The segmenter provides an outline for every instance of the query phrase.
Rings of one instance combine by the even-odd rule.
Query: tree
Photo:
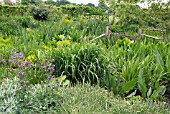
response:
[[[67,4],[71,4],[69,1],[65,0],[57,0],[56,2],[56,6],[67,5]]]
[[[95,5],[91,3],[89,3],[84,6],[95,7]]]
[[[56,5],[56,2],[53,0],[48,0],[44,2],[47,4],[50,5]]]
[[[38,5],[43,2],[42,1],[42,0],[21,0],[21,4],[26,5],[32,4],[34,5]]]

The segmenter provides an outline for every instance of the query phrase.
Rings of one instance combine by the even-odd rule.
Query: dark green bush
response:
[[[31,13],[34,18],[35,19],[39,21],[44,21],[48,20],[48,16],[49,12],[46,8],[33,8],[31,12]]]

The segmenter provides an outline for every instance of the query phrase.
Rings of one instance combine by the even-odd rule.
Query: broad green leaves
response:
[[[133,90],[137,82],[137,79],[133,79],[125,83],[122,87],[122,88],[124,92],[130,92],[128,91]]]
[[[146,96],[147,89],[144,77],[143,76],[143,71],[141,69],[138,76],[138,87],[143,97],[145,98]]]

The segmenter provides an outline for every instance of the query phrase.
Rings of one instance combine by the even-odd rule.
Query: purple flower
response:
[[[40,61],[37,62],[40,66],[41,62]]]
[[[5,55],[2,55],[1,58],[4,59],[5,57]]]
[[[14,58],[13,60],[11,60],[12,63],[16,63],[15,62]]]
[[[33,65],[34,64],[29,64],[29,67],[32,67]]]
[[[24,72],[18,72],[19,77],[20,76],[24,75]]]
[[[49,80],[54,77],[50,75],[51,76],[48,76],[47,80]]]
[[[55,61],[55,59],[52,59],[52,63],[56,62]]]
[[[25,61],[24,67],[25,66],[30,66],[32,64],[28,61]]]
[[[29,104],[27,105],[32,105],[34,103],[31,101],[27,103]]]
[[[8,60],[8,63],[12,62],[10,61],[12,60]]]
[[[36,62],[42,67],[45,65],[40,62],[40,61]]]
[[[47,69],[51,71],[54,72],[55,71],[54,67],[50,67],[50,68]]]
[[[18,58],[23,59],[23,54],[22,53],[18,53],[10,56],[13,58]]]
[[[49,63],[48,59],[45,59],[45,63],[48,64],[49,64]]]
[[[6,64],[8,63],[4,60],[2,61],[5,66]]]
[[[23,54],[21,53],[19,53],[18,56],[20,59],[23,59]]]
[[[42,70],[44,70],[45,72],[46,68],[45,66],[41,66]]]

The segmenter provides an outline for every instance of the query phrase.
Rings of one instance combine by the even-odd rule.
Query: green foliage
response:
[[[11,16],[7,17],[5,16],[1,16],[0,19],[1,22],[0,26],[0,30],[1,34],[12,35],[20,35],[21,33],[21,31],[19,29],[23,27],[24,28],[31,27],[33,25],[32,21],[33,19],[29,16],[21,16],[23,17],[17,16]]]
[[[53,83],[48,82],[35,85],[21,85],[21,81],[17,78],[12,79],[14,80],[3,80],[2,84],[0,86],[0,109],[1,113],[57,113],[64,114],[68,113],[72,114],[79,113],[85,114],[83,113],[141,113],[157,113],[155,114],[164,113],[169,113],[169,107],[163,102],[154,102],[150,100],[143,100],[141,97],[137,96],[127,100],[120,98],[115,97],[113,94],[98,86],[92,86],[89,84],[82,85],[78,84],[76,86],[72,87],[68,87],[62,88],[57,86]]]
[[[66,75],[68,78],[72,83],[76,83],[78,81],[85,82],[98,83],[100,80],[102,83],[102,77],[104,76],[107,69],[107,65],[106,67],[107,62],[102,54],[103,53],[101,49],[94,45],[90,44],[78,44],[74,43],[76,44],[72,44],[72,46],[60,48],[58,50],[54,51],[53,52],[53,57],[57,60],[55,64],[56,66],[56,72],[53,74],[60,75]]]
[[[59,6],[71,4],[68,0],[57,0],[56,2],[56,6]]]
[[[44,2],[46,3],[46,4],[55,6],[56,4],[56,2],[52,0],[48,0]]]
[[[15,78],[12,80],[6,80],[4,77],[5,81],[4,79],[3,81],[0,85],[0,112],[3,113],[15,113],[16,108],[17,110],[17,106],[16,103],[17,105],[17,100],[15,94],[16,96],[16,93],[19,88],[19,80],[16,78]]]
[[[34,18],[36,20],[40,21],[44,21],[48,20],[48,16],[49,12],[48,9],[44,8],[40,8],[42,7],[38,8],[34,8],[32,9],[31,14]]]
[[[102,88],[101,88],[97,86],[90,86],[90,84],[86,84],[82,86],[83,85],[78,84],[77,86],[64,88],[59,90],[60,94],[63,98],[63,103],[61,104],[64,108],[63,110],[62,108],[61,114],[69,113],[72,114],[79,113],[83,114],[87,113],[91,114],[92,113],[109,113],[107,114],[116,113],[118,114],[123,113],[157,113],[155,114],[164,113],[169,113],[169,110],[164,103],[158,102],[154,102],[150,100],[143,100],[141,97],[137,96],[127,100],[121,99],[123,98],[114,97],[113,93],[111,93]],[[157,109],[158,107],[159,109],[159,110]]]
[[[111,15],[113,15],[113,19],[111,23],[112,25],[116,26],[117,29],[121,28],[121,30],[128,31],[131,27],[129,29],[129,26],[148,27],[159,28],[169,28],[168,21],[169,23],[169,18],[167,18],[169,13],[169,8],[162,6],[159,4],[153,3],[150,8],[146,9],[142,9],[138,6],[132,4],[126,3],[119,3],[114,7],[110,7],[110,9],[112,9],[114,13]]]
[[[24,87],[23,87],[16,92],[16,96],[18,103],[15,105],[17,105],[17,109],[16,112],[19,113],[28,113],[26,112],[33,113],[48,113],[53,112],[60,113],[60,111],[62,108],[60,104],[62,102],[62,98],[60,96],[58,92],[58,87],[53,83],[49,83],[45,85],[41,84],[42,85],[38,84],[34,86]]]
[[[40,84],[28,86],[26,84],[28,83],[22,83],[21,79],[15,78],[13,80],[9,79],[5,79],[0,86],[0,112],[3,113],[41,113],[58,112],[62,109],[60,103],[62,102],[62,98],[60,96],[58,92],[58,86],[54,83],[46,82],[46,84]]]
[[[21,4],[26,5],[31,5],[29,4],[34,5],[38,5],[43,1],[39,0],[21,0]]]
[[[16,6],[2,5],[0,3],[0,16],[4,16],[2,15],[7,16],[18,15],[19,16],[20,15],[21,16],[25,13],[27,12],[27,7],[25,6]]]
[[[144,45],[140,42],[136,43],[129,42],[128,45],[124,45],[121,40],[118,41],[114,47],[110,48],[110,49],[109,55],[111,55],[109,61],[113,61],[113,70],[110,72],[113,74],[108,74],[108,77],[106,74],[105,82],[108,87],[108,89],[112,90],[115,94],[125,95],[124,92],[128,94],[130,94],[131,90],[135,91],[136,89],[140,91],[140,92],[144,98],[148,97],[153,99],[157,99],[161,97],[165,92],[165,88],[164,83],[167,83],[167,81],[169,78],[169,73],[166,69],[165,63],[163,61],[164,56],[167,56],[162,53],[163,52],[169,53],[168,48],[167,46],[161,43],[156,45],[150,44]],[[126,86],[128,91],[122,91],[122,89]],[[164,80],[165,77],[167,80]],[[153,91],[155,91],[155,95]],[[159,50],[159,52],[156,51]]]
[[[9,38],[5,39],[1,37],[0,38],[0,43],[1,41],[0,46],[1,50],[2,48],[6,48],[10,47],[11,43],[11,39]]]
[[[170,59],[169,43],[164,44],[160,41],[156,41],[142,37],[136,42],[130,40],[126,38],[122,39],[116,36],[112,36],[110,38],[104,38],[96,40],[95,43],[88,43],[89,40],[104,33],[106,23],[108,23],[105,15],[102,14],[103,10],[89,7],[79,6],[73,6],[72,5],[59,7],[45,6],[38,7],[32,6],[26,11],[31,11],[32,14],[36,20],[33,19],[28,12],[23,16],[11,16],[3,14],[0,18],[0,36],[1,34],[0,43],[0,54],[6,58],[0,58],[0,78],[7,77],[12,78],[15,76],[19,76],[19,73],[26,72],[22,76],[24,80],[23,83],[28,82],[28,85],[45,82],[49,75],[53,77],[50,81],[55,82],[57,77],[59,78],[59,85],[63,86],[71,83],[75,84],[78,82],[88,82],[92,84],[97,84],[111,91],[116,95],[128,98],[133,97],[136,95],[140,95],[144,98],[154,99],[155,100],[162,99],[167,88],[166,86],[170,83]],[[108,8],[113,10],[113,15],[109,17],[113,19],[111,29],[111,31],[125,34],[133,36],[137,36],[137,32],[139,28],[143,28],[154,27],[159,28],[159,27],[167,29],[167,36],[169,36],[168,25],[169,20],[168,15],[169,10],[165,5],[164,7],[156,4],[148,9],[143,9],[128,3],[121,3],[112,8]],[[23,60],[19,61],[17,57],[14,63],[7,61],[13,59],[10,54],[10,49],[17,49],[21,51],[23,55]],[[26,62],[26,60],[30,62],[32,66],[23,68],[20,63]],[[46,64],[44,59],[52,60],[54,56],[55,60],[55,64]],[[160,33],[144,31],[144,33],[151,35],[160,36]],[[47,70],[53,65],[55,71],[53,72]],[[89,38],[85,42],[84,38],[87,33]],[[47,69],[43,70],[42,66],[45,66]],[[48,12],[49,10],[50,17],[48,17]],[[20,52],[16,52],[16,54],[21,54]],[[46,21],[38,21],[40,20],[48,20]]]

